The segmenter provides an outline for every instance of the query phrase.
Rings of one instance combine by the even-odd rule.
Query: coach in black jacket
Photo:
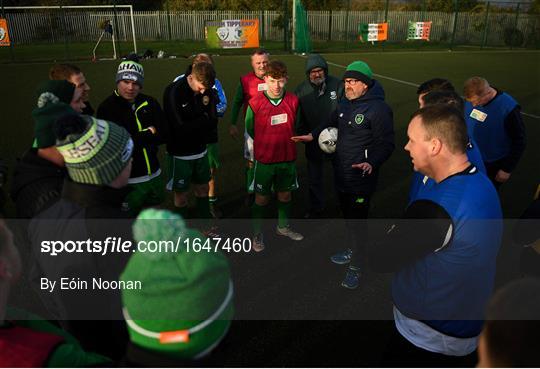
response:
[[[99,105],[96,116],[100,119],[111,121],[125,128],[131,136],[134,142],[133,166],[129,183],[132,190],[126,198],[126,204],[134,216],[144,207],[160,205],[164,200],[165,192],[158,155],[159,145],[163,143],[166,136],[165,116],[158,102],[150,96],[140,93],[144,80],[144,73],[142,65],[133,60],[128,59],[119,65],[116,78],[117,89]]]
[[[338,128],[338,138],[336,148],[335,174],[341,208],[345,219],[367,219],[370,201],[376,186],[379,169],[390,156],[394,149],[393,112],[384,100],[384,91],[381,85],[373,79],[370,67],[362,61],[355,61],[348,66],[343,78],[345,85],[345,98],[339,104],[329,121],[315,129],[308,135],[293,137],[293,140],[309,142],[319,135],[322,130],[330,126]],[[338,264],[350,264],[342,286],[353,289],[359,285],[360,269],[365,260],[364,253],[367,231],[366,223],[354,224],[348,221],[349,233],[353,239],[348,243],[351,248],[332,257],[332,261]],[[360,241],[361,236],[365,241]]]

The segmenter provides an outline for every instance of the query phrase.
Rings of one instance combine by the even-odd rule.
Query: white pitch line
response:
[[[521,112],[521,114],[535,119],[540,119],[540,116],[535,115],[523,112]]]
[[[374,75],[383,79],[391,80],[392,81],[414,87],[418,87],[420,85],[414,83],[382,75],[374,73]],[[528,113],[522,112],[521,114],[528,117],[535,119],[540,119],[540,116]],[[342,68],[346,68],[347,67],[336,63],[330,62],[327,61],[327,64]]]
[[[414,83],[402,80],[397,79],[390,77],[374,73],[374,75],[384,79],[387,79],[396,82],[408,85],[413,87],[417,87],[420,85]],[[345,66],[331,62],[326,61],[328,62],[326,63],[328,64],[342,68],[346,68],[346,66]]]

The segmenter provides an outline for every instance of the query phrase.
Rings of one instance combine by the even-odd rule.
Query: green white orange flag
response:
[[[367,24],[362,22],[359,26],[359,35],[360,41],[365,42],[383,41],[387,40],[388,34],[388,23],[371,23]]]
[[[408,27],[407,40],[424,40],[429,41],[431,27],[432,23],[431,21],[427,22],[418,22],[408,21]]]

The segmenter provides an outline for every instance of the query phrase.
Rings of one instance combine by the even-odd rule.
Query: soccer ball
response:
[[[336,145],[338,137],[338,129],[334,127],[330,127],[323,130],[320,134],[318,140],[319,146],[323,152],[330,154],[334,153],[336,149]]]

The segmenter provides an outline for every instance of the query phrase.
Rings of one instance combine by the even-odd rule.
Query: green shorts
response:
[[[207,144],[207,153],[208,157],[209,167],[213,169],[216,169],[220,167],[219,154],[219,150],[218,143],[210,143],[212,144]]]
[[[187,192],[191,183],[196,184],[205,184],[209,182],[210,176],[209,161],[206,153],[203,157],[195,159],[185,160],[169,155],[168,156],[169,172],[168,170],[169,178],[166,189],[181,192]]]
[[[126,197],[125,201],[126,201],[132,214],[136,215],[145,207],[161,205],[165,199],[165,188],[161,174],[158,176],[145,182],[133,184],[129,184],[131,191]]]
[[[296,166],[294,162],[284,162],[268,164],[264,164],[256,161],[254,171],[254,179],[249,188],[262,195],[269,195],[273,192],[289,192],[298,189],[298,184]]]

